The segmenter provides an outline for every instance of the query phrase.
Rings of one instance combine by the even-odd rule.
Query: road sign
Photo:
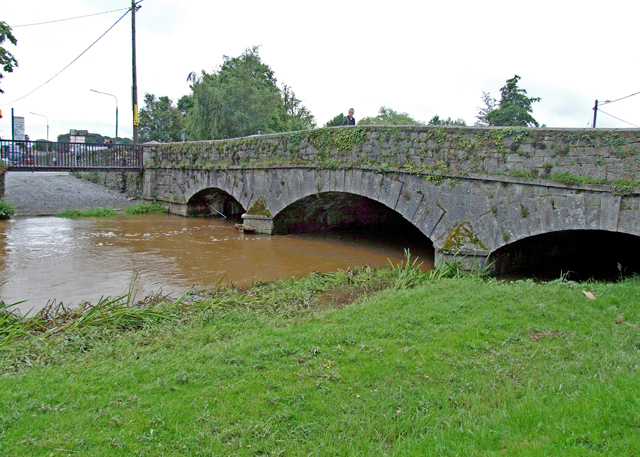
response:
[[[14,132],[14,138],[15,140],[24,141],[25,139],[25,122],[24,117],[18,117],[14,116],[13,118]]]

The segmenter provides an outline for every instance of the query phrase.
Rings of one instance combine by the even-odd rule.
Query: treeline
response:
[[[119,137],[116,140],[112,137],[90,132],[85,138],[85,143],[90,144],[103,144],[107,141],[113,140],[113,143],[122,144],[133,144],[133,140],[131,138],[127,138]],[[69,143],[71,135],[68,133],[57,135],[57,141],[62,142]],[[36,140],[39,142],[43,142],[46,140]]]
[[[238,137],[264,133],[288,132],[316,128],[316,119],[286,83],[279,87],[273,70],[261,60],[257,46],[244,50],[240,56],[232,58],[225,56],[219,69],[210,73],[203,70],[198,74],[192,71],[187,78],[191,92],[178,100],[177,104],[167,96],[158,96],[147,93],[144,98],[144,107],[140,110],[139,141],[178,142],[184,137],[189,140],[212,140]],[[533,103],[541,99],[528,97],[525,90],[518,87],[520,77],[516,74],[501,90],[501,98],[499,102],[483,91],[482,101],[484,105],[478,109],[476,125],[517,126],[539,126],[538,122],[531,116]],[[418,120],[407,114],[382,106],[376,116],[358,119],[358,125],[467,125],[463,119],[441,118],[436,114],[426,123]],[[327,127],[342,125],[344,115],[340,113],[323,125]]]

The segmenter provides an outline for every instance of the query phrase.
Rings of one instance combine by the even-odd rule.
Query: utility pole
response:
[[[135,15],[138,1],[132,0],[131,4],[132,24],[132,95],[133,117],[133,135],[134,144],[138,144],[138,125],[139,121],[138,114],[137,85],[136,62],[136,44],[135,37],[136,39],[135,24]]]
[[[598,105],[598,100],[595,100],[595,105],[593,109],[594,110],[593,123],[593,128],[596,128],[596,124]]]

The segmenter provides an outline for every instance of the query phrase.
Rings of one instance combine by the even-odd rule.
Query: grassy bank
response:
[[[614,284],[596,283],[583,285],[562,281],[542,284],[526,281],[509,284],[474,277],[451,279],[428,276],[397,267],[394,271],[362,269],[259,285],[245,291],[219,289],[170,300],[151,300],[156,316],[132,322],[114,320],[109,307],[93,312],[93,325],[66,325],[75,319],[53,318],[24,337],[15,338],[0,352],[0,455],[6,455],[262,455],[397,455],[514,455],[545,456],[640,455],[640,402],[638,398],[640,359],[640,282],[637,278]],[[582,290],[595,294],[593,301]]]

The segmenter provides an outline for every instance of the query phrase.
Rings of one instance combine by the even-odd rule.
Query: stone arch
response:
[[[543,279],[556,279],[563,275],[569,274],[569,279],[586,280],[591,278],[600,279],[616,279],[623,275],[640,274],[640,258],[636,255],[640,250],[640,236],[618,231],[591,229],[572,229],[547,232],[527,237],[504,245],[491,254],[491,259],[495,264],[495,269],[499,274],[533,276]]]
[[[209,187],[197,192],[188,199],[187,204],[186,216],[216,216],[221,215],[225,217],[232,217],[239,218],[245,212],[245,208],[229,193],[217,188],[213,188]]]

